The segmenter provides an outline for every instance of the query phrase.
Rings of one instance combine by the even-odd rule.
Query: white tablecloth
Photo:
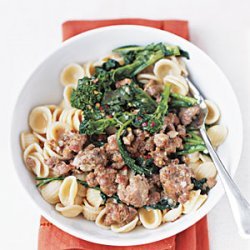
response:
[[[238,171],[235,179],[243,193],[250,199],[250,170],[249,161],[250,139],[250,121],[249,117],[250,101],[250,89],[248,72],[250,71],[250,2],[246,0],[237,1],[227,0],[206,0],[202,1],[190,0],[153,0],[125,0],[92,0],[88,1],[80,0],[63,1],[59,0],[44,0],[40,1],[24,0],[0,0],[0,30],[1,34],[0,45],[1,72],[0,83],[1,120],[0,127],[2,132],[0,142],[1,162],[0,195],[0,249],[36,249],[39,223],[39,213],[21,188],[14,171],[9,150],[9,132],[12,109],[18,94],[29,75],[42,59],[46,57],[61,41],[61,22],[70,19],[119,18],[124,17],[137,17],[157,19],[186,19],[190,21],[191,41],[205,51],[216,61],[226,74],[231,82],[239,101],[244,120],[244,147]],[[238,236],[237,231],[227,199],[224,197],[209,215],[209,229],[211,246],[211,250],[234,250],[239,249],[243,250],[250,249],[250,240],[243,240]]]

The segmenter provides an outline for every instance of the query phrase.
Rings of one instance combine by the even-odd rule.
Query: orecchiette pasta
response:
[[[63,69],[60,76],[60,80],[62,85],[66,86],[70,84],[77,84],[78,80],[84,77],[84,70],[79,64],[73,63],[71,64],[70,64]]]
[[[163,82],[166,83],[170,83],[171,85],[171,92],[180,94],[186,96],[189,90],[188,86],[185,80],[182,76],[178,76],[168,75],[164,77]]]
[[[58,180],[49,183],[41,187],[40,190],[42,196],[47,202],[51,204],[55,204],[60,202],[59,195],[59,190],[62,183],[62,181]]]
[[[216,125],[211,127],[207,130],[207,132],[208,136],[213,146],[216,147],[220,146],[225,140],[227,136],[228,132],[227,128],[225,126],[221,125]]]
[[[171,60],[167,59],[161,59],[155,64],[154,69],[153,71],[155,75],[161,79],[162,79],[168,75],[172,75],[177,76],[181,75],[181,71],[177,64]]]
[[[133,219],[135,220],[133,220],[127,224],[126,224],[122,226],[115,225],[111,225],[111,229],[113,232],[120,233],[126,233],[132,231],[136,226],[139,219],[138,220],[138,216],[137,216]]]
[[[83,207],[79,205],[69,205],[65,207],[60,203],[57,203],[55,209],[58,211],[64,216],[66,217],[70,217],[70,218],[78,216],[83,210]]]
[[[194,163],[198,161],[200,158],[200,153],[198,152],[193,152],[195,153],[187,154],[186,158],[187,157],[188,158],[190,163]]]
[[[141,222],[144,227],[148,229],[152,229],[156,228],[161,224],[162,220],[162,212],[160,210],[156,209],[150,209],[140,208],[139,211],[139,217]]]
[[[85,76],[90,77],[95,73],[95,65],[93,63],[89,62],[89,63],[84,64],[83,69],[84,67],[85,75]]]
[[[26,162],[27,158],[35,152],[41,153],[42,155],[43,151],[39,144],[35,142],[35,143],[30,144],[24,151],[23,156],[25,162]]]
[[[106,214],[106,208],[105,208],[101,210],[96,217],[95,222],[96,225],[104,229],[110,229],[110,226],[106,226],[104,223],[104,221]]]
[[[208,109],[208,112],[205,123],[208,124],[208,125],[216,123],[219,119],[220,117],[220,113],[219,109],[215,103],[209,100],[205,100],[206,105]]]
[[[166,212],[163,216],[163,222],[172,222],[179,218],[181,216],[183,209],[183,208],[182,204],[179,204],[178,207],[175,208]]]
[[[47,130],[46,138],[49,140],[53,140],[57,141],[61,138],[63,134],[70,130],[70,128],[66,123],[58,122],[54,122],[50,124]]]
[[[188,214],[194,211],[195,205],[200,195],[200,190],[196,190],[198,191],[191,191],[189,198],[189,200],[185,203],[183,205],[183,212],[184,214]]]
[[[78,85],[74,84],[67,84],[69,85],[65,86],[63,94],[64,101],[66,106],[68,107],[72,107],[71,106],[70,98],[72,93],[75,88],[76,90],[76,86]]]
[[[22,132],[21,135],[21,144],[22,150],[24,150],[31,144],[35,143],[39,143],[39,141],[37,137],[33,134],[29,132]]]
[[[101,192],[99,190],[91,189],[93,188],[88,188],[87,190],[86,197],[89,204],[90,204],[96,208],[100,207],[101,204],[103,204],[103,200],[101,196]]]
[[[93,221],[95,221],[99,213],[102,211],[103,207],[99,207],[97,208],[89,204],[87,200],[85,199],[84,198],[83,213],[84,217],[88,220]]]
[[[217,172],[216,168],[213,162],[205,162],[201,164],[200,164],[198,168],[197,169],[196,174],[196,178],[199,180],[204,178],[208,179],[209,178],[214,178],[216,176]]]
[[[200,152],[199,157],[200,158],[202,162],[211,162],[212,160],[208,155],[202,154]]]
[[[52,120],[52,116],[51,112],[49,108],[44,106],[45,107],[37,107],[32,110],[29,116],[29,124],[33,131],[38,133],[41,134],[45,134],[47,130],[47,128],[51,122]]]
[[[33,132],[33,134],[38,140],[38,142],[44,144],[46,140],[46,134],[44,134],[42,135],[35,132]]]
[[[149,80],[152,80],[156,82],[161,83],[162,81],[161,79],[153,74],[145,73],[140,73],[142,74],[138,74],[137,79],[141,82],[145,84],[149,82]]]
[[[73,176],[69,176],[65,178],[62,183],[59,190],[59,197],[60,201],[65,207],[67,206],[74,205],[75,198],[77,194],[78,188],[78,184],[76,178]]]

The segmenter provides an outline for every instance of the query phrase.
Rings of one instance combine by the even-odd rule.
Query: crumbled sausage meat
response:
[[[94,172],[96,176],[96,179],[99,185],[102,192],[109,196],[111,196],[117,192],[117,183],[115,182],[117,173],[117,170],[114,169],[109,167],[97,167]]]
[[[76,169],[75,168],[73,165],[69,164],[67,164],[63,161],[62,161],[55,157],[51,157],[45,161],[45,164],[50,168],[54,175],[58,175],[59,176],[67,174],[72,170]]]
[[[106,214],[104,218],[104,225],[109,226],[116,224],[114,225],[124,225],[128,223],[134,219],[137,213],[136,209],[129,207],[124,204],[107,203],[106,208]]]
[[[136,175],[137,176],[132,176],[129,181],[129,185],[125,186],[126,185],[120,185],[119,184],[117,193],[121,201],[122,201],[128,205],[131,205],[135,207],[141,207],[147,204],[149,189],[149,185],[147,180],[144,176]]]
[[[84,150],[79,152],[74,159],[72,163],[75,167],[79,168],[83,171],[90,171],[98,167],[102,166],[106,166],[107,162],[107,158],[105,153],[103,149],[101,148],[96,147],[92,144],[89,144]]]
[[[112,135],[107,138],[107,142],[104,146],[105,151],[109,161],[112,162],[111,165],[112,167],[116,169],[120,169],[124,166],[124,162],[122,157],[119,151],[118,144],[117,145],[116,134]]]
[[[184,125],[188,125],[195,119],[198,114],[199,116],[200,111],[200,107],[198,106],[191,106],[193,107],[183,108],[181,109],[179,113],[179,117],[180,119],[182,124]]]
[[[172,199],[181,203],[183,203],[188,200],[190,191],[192,190],[193,186],[191,182],[191,177],[193,177],[193,174],[190,168],[189,168],[184,164],[177,164],[177,165],[172,163],[167,166],[162,168],[160,171],[160,180],[166,196]]]

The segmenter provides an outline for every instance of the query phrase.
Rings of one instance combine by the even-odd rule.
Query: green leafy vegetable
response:
[[[116,135],[117,142],[119,149],[121,155],[123,159],[125,164],[136,173],[139,174],[151,175],[152,173],[150,170],[141,166],[137,165],[135,159],[131,158],[129,154],[125,148],[124,148],[121,137],[123,133],[125,128],[132,122],[132,118],[131,120],[129,120],[121,126]]]
[[[155,101],[145,92],[133,82],[132,81],[129,85],[125,85],[113,91],[109,91],[105,92],[102,102],[102,106],[106,107],[108,113],[116,112],[123,112],[131,108],[136,108],[142,110],[147,110],[147,112],[151,113],[155,110],[157,105]]]
[[[43,178],[37,177],[36,180],[39,181],[41,181],[36,184],[37,187],[41,187],[51,182],[51,181],[62,180],[65,178],[63,177],[57,177],[47,178]]]
[[[158,203],[150,205],[145,206],[145,208],[160,209],[158,210],[172,209],[178,206],[178,203],[176,203],[171,200],[171,203],[169,199],[161,199]]]
[[[179,155],[183,155],[190,154],[196,152],[198,152],[206,150],[206,148],[204,144],[198,144],[194,145],[190,144],[184,144],[184,149],[182,150],[177,152],[176,154]]]
[[[165,116],[168,110],[168,103],[170,92],[170,85],[168,84],[166,84],[163,91],[161,100],[157,107],[157,108],[153,114],[143,114],[139,113],[138,117],[135,120],[133,124],[134,126],[138,127],[142,127],[143,130],[146,130],[152,133],[158,132],[162,127],[163,125],[164,116]]]
[[[104,119],[94,120],[84,120],[80,125],[80,129],[79,129],[81,134],[91,135],[96,134],[100,134],[104,133],[107,128],[113,126],[114,126],[118,123],[117,122],[114,118],[102,118]]]
[[[171,93],[171,95],[170,95],[174,102],[175,101],[180,101],[185,103],[189,106],[192,106],[197,104],[197,99],[187,96],[184,96],[180,94],[176,93]]]
[[[196,180],[198,179],[191,177],[191,182],[192,182],[194,186],[193,189],[196,190],[201,190],[201,194],[208,194],[208,193],[210,189],[209,187],[205,185],[207,181],[207,180],[208,179],[204,178],[200,180]]]

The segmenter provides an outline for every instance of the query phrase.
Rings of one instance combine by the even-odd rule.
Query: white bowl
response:
[[[165,42],[179,46],[190,53],[191,59],[186,61],[189,71],[194,82],[198,84],[205,96],[218,104],[222,114],[221,123],[228,127],[229,133],[227,140],[219,149],[219,154],[225,164],[232,175],[235,173],[240,157],[242,146],[242,121],[238,103],[228,80],[212,60],[203,52],[198,48],[186,40],[167,32],[152,28],[140,26],[125,25],[123,26],[112,26],[93,30],[77,36],[63,43],[59,48],[40,64],[28,80],[18,98],[13,116],[11,141],[14,164],[20,180],[25,190],[40,210],[42,215],[58,227],[67,232],[79,238],[93,242],[103,244],[120,246],[125,245],[135,245],[148,243],[160,240],[178,233],[189,227],[200,219],[212,209],[222,196],[223,189],[219,180],[217,185],[210,191],[208,201],[196,212],[182,217],[178,220],[170,224],[163,224],[158,228],[153,230],[149,230],[139,227],[135,230],[129,233],[123,234],[117,234],[111,231],[99,228],[92,222],[86,220],[81,217],[72,219],[64,217],[55,211],[54,207],[44,201],[35,185],[34,177],[26,168],[22,159],[22,151],[19,144],[19,137],[21,132],[28,129],[27,117],[32,107],[39,105],[52,103],[57,104],[62,98],[62,87],[59,82],[59,75],[63,67],[69,63],[74,62],[82,63],[88,61],[94,60],[104,56],[113,49],[119,46],[131,44],[146,44],[154,42]]]

